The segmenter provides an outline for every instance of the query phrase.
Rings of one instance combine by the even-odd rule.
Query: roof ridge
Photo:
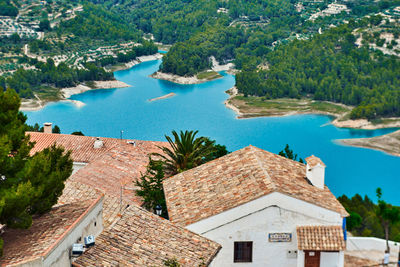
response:
[[[271,186],[272,184],[273,190],[277,190],[276,186],[268,172],[263,166],[260,159],[256,153],[255,148],[257,148],[251,145],[249,146],[252,152],[257,161],[258,166],[259,166],[265,175],[270,181]],[[257,179],[256,178],[258,184],[259,183]]]

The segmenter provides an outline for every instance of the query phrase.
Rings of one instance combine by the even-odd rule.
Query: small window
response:
[[[249,241],[251,242],[234,242],[234,262],[252,262],[252,248],[253,242]]]

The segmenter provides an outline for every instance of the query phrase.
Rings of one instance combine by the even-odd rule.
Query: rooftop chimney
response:
[[[313,155],[307,158],[306,159],[307,164],[306,175],[308,180],[316,187],[321,188],[319,189],[324,189],[324,183],[325,169],[326,165],[317,157]]]
[[[101,138],[97,137],[94,143],[94,146],[93,147],[97,149],[100,148],[102,148],[104,145],[103,141],[99,139]]]
[[[47,122],[45,123],[44,124],[44,133],[52,133],[52,123]]]

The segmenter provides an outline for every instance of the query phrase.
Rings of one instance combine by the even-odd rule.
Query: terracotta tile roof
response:
[[[101,200],[102,196],[101,195],[95,200],[88,200],[61,205],[55,207],[49,212],[41,216],[34,216],[32,226],[28,229],[9,229],[8,227],[2,237],[4,241],[4,253],[0,261],[1,266],[5,266],[33,260],[37,258],[46,256],[65,236],[69,231],[73,229],[83,216],[87,213]]]
[[[302,164],[252,146],[248,146],[225,156],[174,176],[164,181],[164,187],[170,219],[181,225],[188,225],[214,215],[243,204],[273,192],[279,192],[287,195],[339,213],[343,216],[349,216],[344,208],[326,186],[323,190],[309,184],[305,178],[306,174],[306,166]]]
[[[163,266],[163,261],[175,258],[180,262],[182,266],[198,266],[203,262],[207,264],[212,260],[220,249],[220,245],[174,224],[141,208],[134,206],[130,206],[125,212],[121,218],[110,228],[104,231],[96,240],[96,245],[88,250],[73,263],[74,266]]]
[[[123,198],[134,202],[138,205],[142,204],[141,198],[136,196],[133,189],[136,189],[134,182],[140,178],[146,171],[146,167],[148,163],[148,153],[154,152],[156,148],[150,148],[147,150],[143,150],[137,147],[129,146],[116,146],[72,175],[70,179],[95,188],[105,193],[106,195],[120,198],[121,194],[121,186],[123,189]]]
[[[329,251],[341,251],[346,249],[346,244],[344,240],[344,235],[341,226],[297,226],[297,234],[298,250],[306,250]]]
[[[68,179],[65,183],[65,187],[62,194],[58,200],[58,205],[63,205],[69,203],[73,203],[79,201],[85,200],[89,200],[97,197],[100,192],[92,187],[82,183]],[[121,199],[117,197],[110,196],[106,194],[103,201],[103,226],[106,230],[116,219],[120,218],[121,213],[129,204],[133,205],[132,201],[124,199],[121,201]]]
[[[133,145],[126,142],[135,142],[138,151],[156,150],[158,153],[157,145],[162,146],[166,144],[165,142],[146,141],[109,138],[101,137],[100,140],[102,140],[104,145],[100,148],[95,148],[93,147],[96,137],[59,134],[52,134],[37,132],[27,132],[30,136],[30,140],[36,143],[30,154],[33,154],[46,148],[55,143],[62,146],[67,150],[71,150],[74,162],[90,162],[114,148],[117,147],[128,147]]]
[[[103,224],[104,228],[109,227],[115,220],[119,218],[121,212],[129,205],[141,205],[142,201],[140,197],[136,196],[134,190],[134,181],[141,177],[141,173],[145,173],[148,162],[148,154],[161,151],[158,147],[168,144],[164,142],[146,141],[135,140],[136,146],[127,143],[127,140],[113,139],[114,145],[100,154],[90,160],[89,164],[75,173],[67,180],[63,194],[59,199],[58,203],[68,203],[82,199],[89,199],[95,192],[99,191],[105,194],[103,205]],[[46,140],[46,136],[58,136],[58,134],[51,134],[35,133],[37,137],[43,136],[43,140]],[[75,140],[76,138],[80,139],[81,136],[66,135],[67,139]],[[105,146],[107,146],[107,140],[111,138],[100,138],[105,141]],[[79,154],[84,155],[86,152],[80,150]],[[121,187],[123,187],[122,196],[121,201]],[[89,137],[90,143],[95,142]],[[46,143],[48,146],[52,143]],[[76,149],[70,146],[70,149]]]
[[[313,155],[309,157],[308,157],[305,159],[307,163],[310,167],[313,167],[319,164],[325,167],[327,166],[322,162],[322,160],[321,159]]]

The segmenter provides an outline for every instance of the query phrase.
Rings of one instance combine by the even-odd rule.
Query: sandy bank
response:
[[[223,77],[218,74],[210,78],[200,79],[196,76],[181,76],[168,73],[164,73],[159,71],[150,75],[150,77],[157,79],[165,80],[180,84],[198,84],[206,82],[217,79]]]
[[[220,65],[217,60],[216,60],[214,56],[211,56],[210,59],[212,62],[212,70],[217,72],[220,71],[226,71],[233,70],[235,66],[233,63],[228,63],[224,65]]]
[[[47,104],[56,101],[51,101],[43,102],[42,100],[32,99],[23,99],[25,100],[21,101],[20,111],[37,111],[43,108]],[[84,106],[86,104],[81,101],[67,99],[63,99],[56,102],[61,102],[70,103],[74,104],[77,108],[80,108]]]
[[[238,90],[235,85],[234,87],[233,87],[226,91],[224,92],[226,93],[230,96],[229,97],[228,99],[224,101],[224,105],[229,109],[231,109],[237,114],[237,118],[239,118],[243,115],[240,110],[240,109],[235,106],[231,104],[230,105],[230,100],[238,94]]]
[[[400,128],[400,118],[399,118],[393,117],[395,118],[387,118],[384,123],[380,123],[374,124],[371,122],[365,119],[349,120],[340,121],[340,118],[337,118],[331,122],[331,123],[337,127],[344,128],[348,128],[363,129],[370,130],[386,128]]]
[[[159,71],[150,75],[150,77],[157,79],[165,80],[180,84],[196,84],[201,83],[207,81],[207,80],[201,81],[203,80],[199,80],[196,76],[191,76],[187,77],[175,75],[174,74],[164,73]]]
[[[171,93],[158,97],[147,100],[151,102],[164,99],[172,97],[176,95],[175,93]]]
[[[94,88],[88,86],[83,84],[80,84],[74,87],[66,88],[62,88],[60,91],[60,100],[57,101],[67,102],[74,104],[78,109],[86,104],[82,102],[77,100],[70,100],[69,98],[73,95],[82,93],[90,90],[101,89],[121,88],[126,87],[130,87],[130,85],[118,80],[112,80],[108,81],[94,81]],[[53,102],[57,102],[55,101],[47,101],[40,99],[36,94],[34,99],[22,99],[20,109],[22,111],[37,111],[41,109],[48,103]]]
[[[338,143],[346,145],[359,147],[372,149],[382,151],[389,154],[396,156],[400,156],[400,130],[389,134],[370,138],[365,138],[345,139],[337,140]]]
[[[130,85],[118,80],[111,80],[109,81],[95,81],[94,84],[94,88],[90,87],[83,84],[78,85],[74,87],[66,88],[61,89],[61,93],[64,99],[68,99],[69,97],[73,95],[82,93],[90,90],[101,89],[122,88],[126,87],[130,87]]]

